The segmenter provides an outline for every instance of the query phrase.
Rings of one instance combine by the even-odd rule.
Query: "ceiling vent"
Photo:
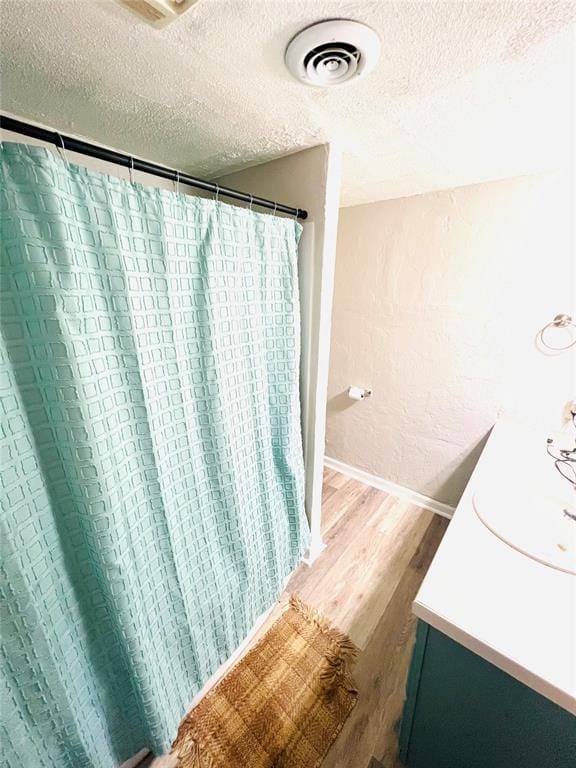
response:
[[[285,51],[285,62],[288,69],[297,80],[306,84],[321,87],[340,85],[367,74],[373,69],[379,59],[381,46],[379,37],[375,31],[360,22],[344,20],[330,20],[317,23],[304,29],[293,38]]]
[[[116,0],[123,6],[127,8],[151,25],[157,27],[162,27],[177,19],[194,5],[197,0]]]

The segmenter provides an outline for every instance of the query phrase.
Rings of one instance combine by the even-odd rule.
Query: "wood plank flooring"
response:
[[[324,476],[323,512],[327,505],[337,511],[340,496],[344,510],[331,512],[324,517],[323,527],[326,549],[305,575],[300,568],[294,575],[286,589],[317,607],[358,644],[361,651],[354,673],[359,690],[359,700],[323,764],[323,768],[366,768],[370,765],[386,768],[402,768],[398,759],[397,728],[402,713],[405,685],[415,632],[415,620],[411,613],[411,604],[448,524],[447,520],[327,469]]]
[[[290,595],[294,594],[318,609],[351,637],[362,650],[353,673],[359,690],[359,700],[324,762],[322,768],[401,768],[397,751],[397,727],[401,717],[406,679],[415,631],[415,620],[411,614],[411,604],[446,529],[448,521],[429,512],[331,470],[324,470],[322,533],[327,547],[311,567],[302,564],[292,576],[285,591],[252,641],[256,642],[281,612]],[[161,764],[157,760],[151,762],[155,768]]]

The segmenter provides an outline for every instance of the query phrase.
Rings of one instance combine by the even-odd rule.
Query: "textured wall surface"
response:
[[[2,0],[0,31],[2,78],[2,109],[199,175],[220,176],[309,146],[338,141],[344,148],[343,203],[351,205],[540,171],[562,163],[570,137],[571,52],[574,44],[567,25],[574,16],[574,4],[566,0],[521,1],[499,0],[385,0],[202,0],[165,30],[154,29],[113,0]],[[342,17],[362,21],[373,27],[382,39],[382,56],[376,70],[364,79],[339,89],[304,87],[290,77],[282,61],[287,43],[300,29],[319,20]]]
[[[535,350],[534,334],[557,313],[574,310],[574,247],[570,218],[571,188],[559,177],[532,177],[485,184],[343,209],[339,225],[329,385],[326,454],[447,503],[456,504],[483,445],[483,439],[500,414],[513,412],[526,420],[558,425],[561,406],[574,392],[573,352],[550,358]],[[350,401],[343,393],[351,383],[374,388],[374,397],[362,402]],[[551,340],[561,344],[563,335]]]

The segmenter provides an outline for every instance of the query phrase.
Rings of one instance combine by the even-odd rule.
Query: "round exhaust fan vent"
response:
[[[343,84],[356,77],[367,74],[377,63],[380,53],[380,40],[376,32],[360,22],[341,20],[331,20],[317,23],[303,30],[294,37],[286,49],[285,62],[288,69],[296,79],[310,85],[324,87]]]

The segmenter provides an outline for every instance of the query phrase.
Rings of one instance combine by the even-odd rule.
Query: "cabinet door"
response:
[[[566,711],[431,627],[425,626],[419,630],[402,729],[403,758],[408,768],[576,768],[576,718]]]

